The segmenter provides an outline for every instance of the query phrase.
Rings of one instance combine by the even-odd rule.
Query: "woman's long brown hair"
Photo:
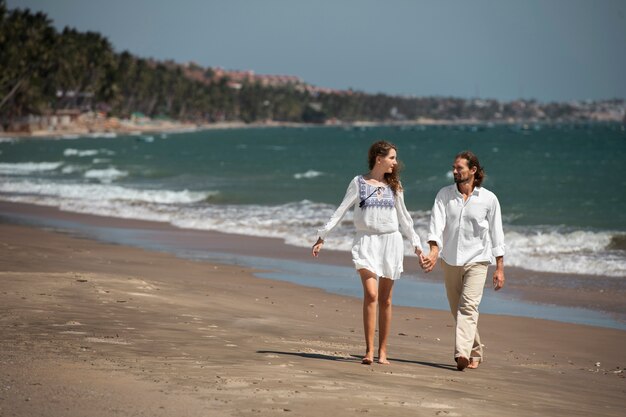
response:
[[[389,153],[392,148],[397,152],[397,147],[392,143],[385,141],[379,141],[372,144],[368,152],[368,161],[369,169],[372,170],[376,164],[376,157],[386,157]],[[384,178],[395,194],[403,190],[402,189],[399,173],[402,167],[399,161],[397,165],[396,165],[391,173],[385,173]]]

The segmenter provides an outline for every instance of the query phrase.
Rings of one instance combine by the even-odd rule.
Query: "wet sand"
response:
[[[165,223],[105,217],[61,211],[57,208],[0,201],[0,219],[4,216],[6,221],[15,222],[17,216],[22,216],[24,222],[30,222],[34,219],[45,219],[59,222],[60,228],[74,228],[78,225],[120,229],[145,230],[147,234],[145,238],[201,251],[231,253],[241,255],[293,260],[310,263],[343,266],[352,268],[350,253],[324,249],[318,259],[311,257],[309,248],[287,245],[280,239],[228,234],[212,231],[181,229]],[[530,302],[545,303],[553,305],[588,309],[607,313],[622,321],[626,321],[626,279],[615,277],[578,275],[538,272],[507,266],[505,270],[507,279],[505,293]],[[419,268],[415,257],[405,257],[405,271],[415,274],[422,279],[438,283],[443,283],[443,275],[439,267],[429,274],[423,273]],[[489,288],[489,277],[486,284]],[[69,223],[66,227],[63,222]],[[492,266],[489,273],[493,272]]]
[[[626,331],[524,318],[481,315],[480,326],[487,357],[480,369],[457,372],[452,361],[452,318],[448,312],[396,306],[389,348],[392,365],[359,365],[363,350],[360,300],[326,293],[322,290],[254,277],[251,269],[176,258],[167,254],[101,242],[34,227],[6,223],[5,217],[0,225],[0,415],[17,416],[204,415],[235,416],[288,414],[302,416],[348,415],[423,416],[522,416],[623,415],[623,400],[626,389],[624,350]],[[239,247],[242,251],[288,257],[303,251],[283,245],[284,253],[264,239],[229,240],[222,234],[187,231],[179,238],[196,239],[208,248]],[[123,221],[87,216],[110,227],[122,227]],[[328,252],[326,258],[344,262],[345,254]],[[75,219],[77,215],[57,212]]]

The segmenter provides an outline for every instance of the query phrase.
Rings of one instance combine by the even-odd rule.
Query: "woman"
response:
[[[354,222],[357,233],[354,240],[352,250],[353,262],[360,276],[364,291],[363,316],[366,350],[362,363],[370,365],[374,359],[374,340],[377,304],[379,309],[379,340],[378,363],[387,365],[387,340],[390,329],[392,292],[394,281],[399,278],[403,270],[403,256],[404,252],[402,236],[399,230],[409,239],[417,255],[422,258],[421,242],[413,227],[413,222],[405,206],[402,187],[399,178],[399,165],[396,146],[386,141],[378,141],[371,146],[368,153],[369,174],[356,176],[350,183],[343,201],[325,226],[318,230],[318,239],[312,248],[313,257],[317,257],[329,232],[338,224],[349,209],[354,206]]]

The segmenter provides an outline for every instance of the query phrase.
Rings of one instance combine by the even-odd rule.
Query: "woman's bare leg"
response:
[[[392,310],[392,293],[394,281],[392,279],[381,277],[379,281],[378,292],[379,320],[379,341],[378,362],[382,364],[389,364],[387,357],[387,341],[391,326]]]
[[[365,364],[372,364],[374,357],[374,338],[376,326],[376,315],[378,295],[377,279],[377,275],[366,269],[360,269],[358,271],[361,277],[364,292],[363,307],[363,320],[366,348],[366,352],[362,362]]]

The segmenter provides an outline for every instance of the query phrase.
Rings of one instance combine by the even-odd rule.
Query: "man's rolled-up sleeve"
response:
[[[505,252],[505,246],[503,229],[502,224],[501,208],[498,200],[495,196],[490,213],[489,223],[490,229],[490,234],[492,246],[492,253],[494,257],[504,256]]]

